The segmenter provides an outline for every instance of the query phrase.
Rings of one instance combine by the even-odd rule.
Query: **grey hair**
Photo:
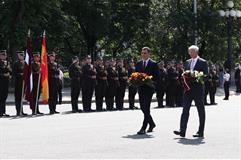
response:
[[[142,50],[147,50],[149,54],[151,51],[152,50],[148,47],[143,47]]]
[[[193,49],[194,50],[197,52],[199,52],[199,47],[195,45],[191,45],[188,49],[189,50]]]

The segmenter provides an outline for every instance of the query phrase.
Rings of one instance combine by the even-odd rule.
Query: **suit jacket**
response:
[[[138,62],[137,62],[135,70],[137,72],[147,73],[145,74],[153,76],[153,81],[156,83],[160,77],[160,71],[156,62],[150,59],[146,65],[146,66],[143,70],[143,62],[142,60]]]
[[[207,76],[208,74],[208,66],[206,60],[202,59],[203,58],[198,58],[196,63],[194,67],[194,71],[195,70],[200,72],[201,70],[204,74],[205,75]],[[184,65],[185,69],[186,70],[190,70],[190,67],[192,59],[188,59],[185,63]]]

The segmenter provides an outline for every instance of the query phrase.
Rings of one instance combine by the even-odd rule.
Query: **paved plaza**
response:
[[[47,115],[41,116],[30,116],[21,118],[13,116],[9,118],[0,118],[0,159],[13,158],[27,159],[28,158],[60,158],[64,159],[71,158],[156,158],[215,158],[241,158],[241,96],[233,93],[229,101],[223,101],[221,94],[217,96],[217,106],[206,106],[206,126],[204,139],[193,138],[192,135],[197,131],[198,125],[198,117],[196,107],[191,108],[187,133],[186,138],[180,138],[172,133],[174,129],[179,129],[179,122],[182,108],[175,108],[153,109],[158,104],[153,101],[151,111],[154,119],[157,125],[154,132],[143,135],[135,135],[140,128],[143,119],[143,115],[140,110],[130,110],[106,112],[81,113],[73,114],[69,112],[71,109],[71,104],[64,104],[57,106],[57,110],[62,114],[52,115],[48,115],[48,106],[41,105],[39,109]],[[13,115],[16,113],[13,105],[7,106],[7,112]],[[30,113],[29,107],[25,104],[24,108],[25,112]],[[124,107],[128,107],[127,102]]]

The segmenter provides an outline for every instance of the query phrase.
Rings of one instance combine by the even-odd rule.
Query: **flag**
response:
[[[45,32],[44,30],[42,41],[41,58],[41,65],[40,63],[41,68],[42,84],[42,99],[44,104],[48,103],[49,94],[48,77],[48,63],[46,47],[46,41]]]
[[[33,108],[33,78],[31,66],[32,58],[33,60],[32,53],[32,48],[30,34],[30,29],[28,32],[27,43],[27,45],[25,53],[25,62],[23,74],[24,88],[24,92],[25,98],[30,104],[30,108]]]

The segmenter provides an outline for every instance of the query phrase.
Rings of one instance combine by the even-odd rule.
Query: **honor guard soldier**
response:
[[[183,105],[183,101],[184,89],[182,83],[182,75],[184,71],[184,68],[182,60],[181,62],[180,60],[177,64],[176,70],[177,70],[178,77],[177,81],[176,96],[176,100],[175,98],[176,104],[176,106],[181,107]]]
[[[41,91],[41,77],[40,60],[40,53],[38,52],[32,52],[33,56],[33,61],[31,65],[32,69],[33,81],[33,102],[30,102],[30,108],[32,109],[32,113],[34,116],[35,112],[37,114],[44,114],[39,111],[39,106],[38,102],[40,97]]]
[[[163,98],[166,90],[167,78],[167,72],[165,68],[164,67],[164,62],[162,61],[161,60],[158,64],[158,65],[160,72],[160,76],[158,81],[157,82],[158,84],[156,86],[156,95],[158,103],[157,109],[158,108],[164,108],[163,102]]]
[[[91,56],[88,55],[86,58],[86,62],[82,69],[83,75],[83,79],[82,94],[82,98],[84,111],[88,112],[92,111],[91,106],[92,99],[94,91],[96,84],[96,70],[92,64],[91,65],[92,59],[91,61]]]
[[[23,74],[25,62],[24,59],[24,51],[17,51],[17,55],[18,59],[13,65],[13,69],[14,83],[15,88],[14,93],[15,100],[16,114],[17,116],[24,115],[28,115],[24,113],[23,112],[22,104],[23,98],[23,86],[24,88],[23,79]]]
[[[106,93],[106,89],[108,84],[107,81],[107,72],[103,63],[103,61],[102,57],[98,57],[96,63],[97,79],[97,84],[95,88],[96,107],[97,112],[98,111],[102,111],[103,109],[103,100]]]
[[[178,78],[178,74],[176,69],[175,67],[175,63],[172,61],[170,65],[170,67],[171,68],[167,69],[168,82],[167,93],[168,93],[167,97],[168,101],[167,106],[174,107],[175,107],[175,100],[177,89]]]
[[[56,82],[58,81],[59,77],[59,72],[57,63],[55,62],[55,58],[56,54],[53,52],[50,54],[49,55],[48,71],[48,75],[49,91],[49,106],[50,114],[60,113],[56,111],[56,107],[58,99],[58,87]]]
[[[134,104],[135,104],[135,96],[137,92],[137,88],[132,86],[129,86],[128,89],[128,93],[129,105],[129,109],[137,109]],[[130,60],[129,62],[128,71],[128,76],[129,78],[134,71],[135,73],[135,65],[134,60]]]
[[[72,112],[75,113],[80,112],[82,111],[78,109],[78,100],[80,92],[82,86],[82,82],[83,76],[81,67],[79,63],[79,58],[76,56],[75,55],[72,59],[72,63],[69,68],[69,76],[71,80],[71,96]]]
[[[6,116],[6,117],[10,116],[4,112],[6,112],[6,101],[8,94],[9,82],[11,78],[11,73],[12,71],[9,64],[7,60],[7,57],[6,50],[1,50],[0,53],[0,86],[1,90],[0,95],[0,117]]]
[[[127,85],[128,76],[128,72],[124,67],[123,59],[118,59],[117,62],[117,69],[119,81],[119,85],[117,89],[116,98],[116,108],[119,110],[123,110],[123,108],[125,92]]]
[[[217,87],[219,84],[219,78],[217,74],[216,69],[212,68],[209,73],[208,79],[209,83],[209,87],[208,90],[210,98],[210,103],[211,105],[215,105],[218,103],[215,103],[215,96],[217,88]]]
[[[236,88],[236,93],[241,93],[241,66],[238,62],[236,65],[234,76]]]
[[[113,58],[110,62],[110,64],[107,69],[107,74],[108,74],[107,78],[108,82],[108,85],[106,93],[106,98],[105,96],[107,110],[111,110],[110,111],[114,109],[114,98],[116,97],[117,89],[119,85],[119,82],[118,73],[116,69],[116,62]]]

